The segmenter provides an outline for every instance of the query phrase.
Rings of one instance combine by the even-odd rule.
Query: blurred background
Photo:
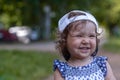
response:
[[[0,40],[7,41],[15,41],[17,40],[24,43],[28,43],[32,41],[43,40],[53,40],[55,36],[55,31],[57,27],[57,23],[60,17],[61,17],[66,13],[74,9],[84,10],[89,12],[93,14],[95,16],[99,23],[99,25],[106,29],[108,35],[111,36],[115,36],[119,37],[120,35],[120,13],[120,9],[119,0],[113,0],[115,1],[109,0],[104,0],[104,2],[100,0],[99,1],[95,0],[79,0],[71,1],[65,0],[67,1],[61,0],[20,0],[9,0],[11,1],[5,0],[0,0]]]
[[[61,58],[55,53],[57,53],[54,46],[54,42],[56,37],[56,32],[58,20],[66,13],[70,11],[75,9],[82,10],[92,13],[96,18],[99,23],[99,25],[103,30],[104,31],[101,37],[101,45],[100,49],[101,53],[102,53],[110,57],[110,60],[117,79],[120,79],[120,70],[118,70],[120,66],[118,62],[120,58],[120,27],[120,0],[103,0],[105,1],[99,0],[0,0],[0,80],[44,80],[50,75],[53,73],[52,68],[52,63],[55,58]],[[47,78],[49,79],[47,80],[53,80],[51,79]]]

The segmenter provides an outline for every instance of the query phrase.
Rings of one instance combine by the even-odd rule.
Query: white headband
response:
[[[98,24],[94,16],[89,13],[82,11],[78,10],[74,10],[70,12],[76,12],[84,13],[86,15],[81,15],[73,17],[68,19],[68,18],[70,11],[69,13],[65,14],[62,18],[61,17],[58,23],[58,28],[60,32],[63,32],[66,27],[71,23],[79,20],[89,20],[93,22],[96,26],[98,30]]]

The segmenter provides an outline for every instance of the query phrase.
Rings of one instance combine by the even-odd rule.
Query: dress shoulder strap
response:
[[[104,77],[105,77],[107,73],[107,69],[106,62],[108,59],[107,57],[103,56],[99,56],[97,57],[96,58],[96,62],[99,67],[103,73]]]
[[[59,60],[55,59],[57,60],[54,60],[53,68],[54,72],[57,68],[59,70],[63,78],[65,77],[65,62],[63,62]]]

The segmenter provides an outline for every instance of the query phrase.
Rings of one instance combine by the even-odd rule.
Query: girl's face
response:
[[[71,29],[68,35],[67,40],[67,45],[68,51],[69,51],[71,56],[70,59],[78,59],[76,58],[81,59],[86,58],[90,56],[91,56],[91,54],[95,51],[96,47],[96,36],[97,36],[95,24],[91,23],[93,22],[87,21],[86,23],[80,24],[79,24],[75,27],[71,28]],[[74,28],[76,29],[73,29]]]

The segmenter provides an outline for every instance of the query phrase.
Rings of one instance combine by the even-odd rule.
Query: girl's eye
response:
[[[93,38],[97,36],[95,35],[90,35],[89,37]]]
[[[76,34],[72,35],[72,37],[82,37],[84,36],[79,34]]]
[[[76,35],[76,37],[82,37],[82,35]]]

